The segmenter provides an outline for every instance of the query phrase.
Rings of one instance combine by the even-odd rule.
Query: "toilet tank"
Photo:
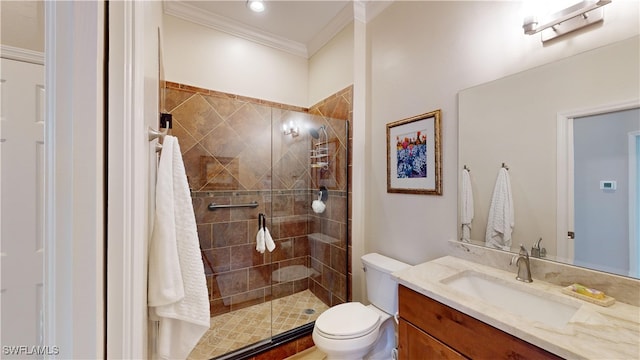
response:
[[[361,256],[365,272],[365,279],[368,299],[373,305],[387,313],[392,315],[396,313],[398,309],[397,282],[390,274],[394,272],[412,266],[410,265],[374,252]]]

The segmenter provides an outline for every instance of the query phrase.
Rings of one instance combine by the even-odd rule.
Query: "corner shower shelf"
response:
[[[321,142],[314,145],[314,149],[310,150],[311,168],[319,168],[328,169],[329,161],[329,148],[326,146],[328,142]]]
[[[312,233],[307,235],[309,239],[317,241],[328,244],[333,244],[338,243],[341,241],[339,239],[320,233]]]

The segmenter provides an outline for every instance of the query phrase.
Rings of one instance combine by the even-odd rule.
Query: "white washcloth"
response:
[[[265,249],[265,232],[261,225],[260,228],[257,233],[256,238],[256,251],[261,252],[259,253],[264,253]]]
[[[474,205],[472,188],[470,174],[467,169],[463,169],[462,174],[461,197],[461,216],[462,232],[462,236],[461,240],[467,242],[470,240],[470,231],[472,226],[472,222],[474,215]]]
[[[150,318],[159,322],[156,356],[162,359],[185,359],[210,326],[210,313],[207,286],[199,244],[194,212],[191,199],[184,166],[177,138],[170,136],[165,136],[159,164],[156,189],[156,209],[154,226],[149,249],[148,302],[150,309]]]
[[[275,248],[276,246],[271,236],[267,227],[265,225],[264,230],[264,236],[266,247],[269,252],[272,252]]]
[[[489,211],[488,220],[486,231],[486,245],[493,248],[506,250],[510,250],[512,241],[511,235],[515,223],[514,218],[513,198],[512,197],[510,180],[507,168],[501,168],[498,174]]]

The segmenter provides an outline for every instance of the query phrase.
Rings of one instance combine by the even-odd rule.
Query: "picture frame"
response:
[[[387,193],[395,193],[438,195],[442,195],[442,161],[441,138],[441,109],[386,124],[387,152]]]

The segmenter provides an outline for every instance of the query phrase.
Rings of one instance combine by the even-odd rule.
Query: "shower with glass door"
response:
[[[256,353],[287,339],[311,331],[315,319],[329,307],[348,300],[348,162],[349,122],[345,119],[331,118],[296,108],[237,98],[210,91],[206,93],[186,89],[178,84],[167,83],[164,89],[165,111],[171,113],[174,119],[173,134],[178,137],[191,190],[210,299],[211,327],[190,355],[189,359],[233,358],[245,354]],[[262,252],[256,249],[257,233],[268,231],[276,248]],[[265,214],[265,221],[259,222],[259,214]]]

